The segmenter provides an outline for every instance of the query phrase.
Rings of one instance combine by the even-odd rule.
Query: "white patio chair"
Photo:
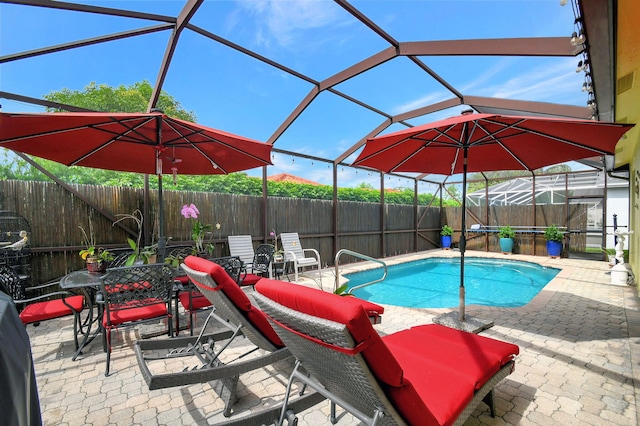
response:
[[[294,274],[295,274],[294,281],[298,281],[298,270],[313,266],[316,266],[319,274],[320,282],[322,281],[320,253],[314,249],[303,249],[300,243],[298,233],[282,233],[280,236],[282,246],[285,256],[285,260],[289,262],[293,262]],[[306,257],[305,253],[311,253],[316,257]]]
[[[238,235],[236,236],[228,236],[230,256],[239,257],[245,268],[245,273],[252,273],[253,267],[253,262],[255,254],[251,235]]]

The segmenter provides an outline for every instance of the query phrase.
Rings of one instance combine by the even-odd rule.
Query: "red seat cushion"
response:
[[[73,314],[73,311],[60,299],[51,300],[38,302],[27,305],[19,315],[22,322],[26,324],[43,321]],[[82,311],[84,306],[84,296],[79,295],[65,298],[66,303],[73,307],[76,312]]]
[[[184,275],[179,275],[181,276],[176,276],[174,279],[180,282],[181,285],[185,287],[188,286],[189,282],[189,280],[188,276]]]
[[[225,295],[249,321],[252,325],[262,333],[275,347],[280,348],[285,346],[269,323],[264,313],[253,305],[245,293],[220,265],[205,259],[193,256],[188,256],[184,262],[190,268],[201,272],[208,273],[218,285],[217,290],[222,291]],[[194,281],[194,284],[201,287],[208,288],[203,284]]]
[[[153,298],[141,301],[133,301],[123,304],[110,306],[109,317],[106,314],[103,318],[103,325],[107,328],[109,319],[112,326],[118,325],[133,321],[138,321],[160,317],[168,315],[167,305],[162,299],[154,299],[158,302],[153,304]]]
[[[249,274],[251,273],[241,276],[241,280],[240,285],[245,286],[251,286],[256,284],[259,280],[263,278],[264,277],[254,274]]]
[[[190,301],[189,296],[189,292],[180,292],[178,296],[180,302],[184,309],[188,311],[196,311],[212,305],[210,301],[203,295],[199,292],[195,291],[191,291],[191,308],[189,308],[189,303]]]

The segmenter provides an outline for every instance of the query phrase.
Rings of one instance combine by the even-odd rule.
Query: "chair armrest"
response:
[[[53,297],[58,296],[62,296],[62,298],[69,297],[77,296],[78,295],[70,291],[64,290],[60,290],[62,291],[53,292],[38,296],[32,297],[25,299],[14,299],[14,303],[21,304],[27,304],[35,302],[49,300]]]
[[[315,249],[311,248],[306,248],[308,249],[303,249],[303,252],[312,252],[318,260],[319,263],[320,261],[320,256],[319,252]]]
[[[57,281],[53,281],[36,286],[26,287],[24,288],[25,292],[32,292],[41,290],[56,286],[59,288],[60,284],[60,280],[55,280]]]
[[[296,255],[294,252],[286,250],[283,251],[283,252],[285,256],[285,260],[288,260],[287,258],[287,254],[289,254],[290,255],[290,261],[298,262],[296,261],[298,260]]]

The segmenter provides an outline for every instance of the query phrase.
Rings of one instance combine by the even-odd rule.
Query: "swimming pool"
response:
[[[374,302],[406,307],[427,308],[444,308],[455,307],[459,305],[460,258],[429,258],[390,266],[387,277],[384,281],[355,290],[353,295]],[[526,305],[552,279],[559,273],[559,269],[545,267],[528,262],[482,258],[465,257],[465,267],[464,282],[466,293],[465,300],[467,305],[473,304],[504,307],[516,307]],[[381,267],[371,270],[345,274],[350,288],[380,278],[383,274]]]

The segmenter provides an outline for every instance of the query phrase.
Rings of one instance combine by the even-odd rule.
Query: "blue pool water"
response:
[[[355,290],[353,295],[374,302],[406,307],[427,308],[447,308],[459,306],[460,258],[429,258],[396,265],[388,266],[388,276],[384,281]],[[466,257],[465,262],[464,284],[466,292],[465,303],[491,306],[516,307],[526,305],[552,279],[557,275],[559,269],[544,267],[528,262]],[[380,267],[372,270],[346,274],[345,276],[349,281],[349,288],[380,278],[383,272]]]

